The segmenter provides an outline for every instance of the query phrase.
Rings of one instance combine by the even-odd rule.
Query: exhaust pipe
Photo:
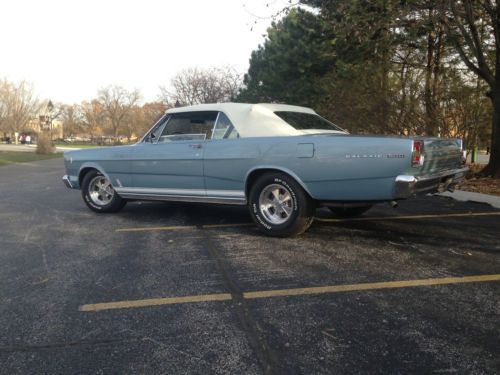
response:
[[[399,205],[397,201],[390,201],[389,204],[392,208],[397,208]]]
[[[454,190],[453,178],[449,178],[442,182],[438,185],[438,187],[437,192],[440,193],[447,191],[449,191],[453,192]]]

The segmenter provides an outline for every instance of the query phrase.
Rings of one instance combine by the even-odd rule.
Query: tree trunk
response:
[[[381,129],[387,128],[389,124],[389,111],[390,107],[389,98],[389,65],[391,57],[390,54],[390,48],[387,42],[389,33],[389,29],[387,17],[387,2],[388,1],[384,0],[382,9],[383,15],[383,25],[381,37],[382,46],[381,77],[382,102],[381,115]]]
[[[381,125],[380,129],[388,128],[389,122],[389,93],[388,95],[389,87],[389,78],[388,57],[388,51],[384,48],[382,55],[383,59],[381,63],[382,63],[381,80],[381,95],[382,99],[381,104]]]
[[[427,55],[427,60],[425,76],[424,99],[425,109],[426,115],[425,134],[428,136],[435,136],[435,122],[434,115],[435,115],[433,99],[432,90],[432,75],[433,71],[434,49],[434,39],[432,35],[432,31],[430,31],[428,36]]]
[[[496,178],[500,178],[500,87],[491,91],[490,98],[492,101],[493,107],[492,130],[491,138],[490,157],[488,165],[484,168],[481,174],[488,176],[492,176]]]

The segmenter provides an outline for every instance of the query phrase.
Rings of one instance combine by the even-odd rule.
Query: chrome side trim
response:
[[[64,175],[62,178],[62,179],[64,183],[67,188],[73,189],[73,186],[68,176],[69,175]]]
[[[205,190],[201,189],[184,189],[162,188],[147,188],[125,187],[116,187],[115,190],[117,192],[121,195],[126,194],[149,195],[181,195],[198,196],[202,196],[206,195]]]
[[[245,198],[245,195],[243,191],[233,190],[215,190],[193,189],[185,189],[163,188],[146,188],[124,187],[115,187],[115,191],[117,191],[120,195],[125,194],[136,194],[159,195],[175,195],[199,197],[211,196],[211,197],[234,198]]]
[[[149,194],[127,193],[118,193],[123,198],[128,199],[147,200],[170,201],[185,202],[208,203],[222,204],[239,205],[246,205],[247,203],[246,199],[238,198],[226,198],[222,197],[202,196],[191,196],[175,195],[159,194],[155,195]]]
[[[131,188],[129,187],[121,188],[116,187],[115,190],[122,198],[129,199],[148,200],[171,201],[188,202],[211,203],[223,204],[246,205],[247,203],[244,192],[243,191],[227,190],[213,190],[193,189],[168,189],[158,188],[154,189],[150,188]]]
[[[232,190],[206,190],[206,194],[209,196],[218,196],[236,198],[245,198],[245,194],[244,191]]]

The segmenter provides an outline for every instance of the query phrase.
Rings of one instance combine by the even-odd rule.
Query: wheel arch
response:
[[[275,166],[261,166],[250,169],[247,173],[245,180],[245,196],[248,200],[251,187],[256,180],[262,175],[268,172],[279,172],[287,175],[291,178],[295,180],[304,190],[308,196],[312,199],[314,198],[305,183],[292,171],[286,168],[279,167]]]
[[[96,170],[103,175],[111,182],[111,187],[112,185],[114,189],[114,185],[108,174],[104,171],[102,167],[95,163],[84,163],[80,168],[78,174],[78,180],[80,188],[82,186],[82,182],[85,175],[92,170]]]

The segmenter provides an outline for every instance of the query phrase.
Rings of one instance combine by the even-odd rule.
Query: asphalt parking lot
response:
[[[498,373],[500,369],[500,211],[483,204],[458,202],[445,197],[432,197],[403,202],[397,210],[385,205],[376,206],[357,221],[338,220],[326,210],[318,210],[317,219],[307,234],[291,239],[264,238],[251,224],[247,209],[239,207],[162,203],[131,203],[119,214],[95,215],[84,206],[78,191],[69,191],[60,181],[63,171],[61,159],[0,167],[0,373],[19,374],[230,373],[280,373]]]

